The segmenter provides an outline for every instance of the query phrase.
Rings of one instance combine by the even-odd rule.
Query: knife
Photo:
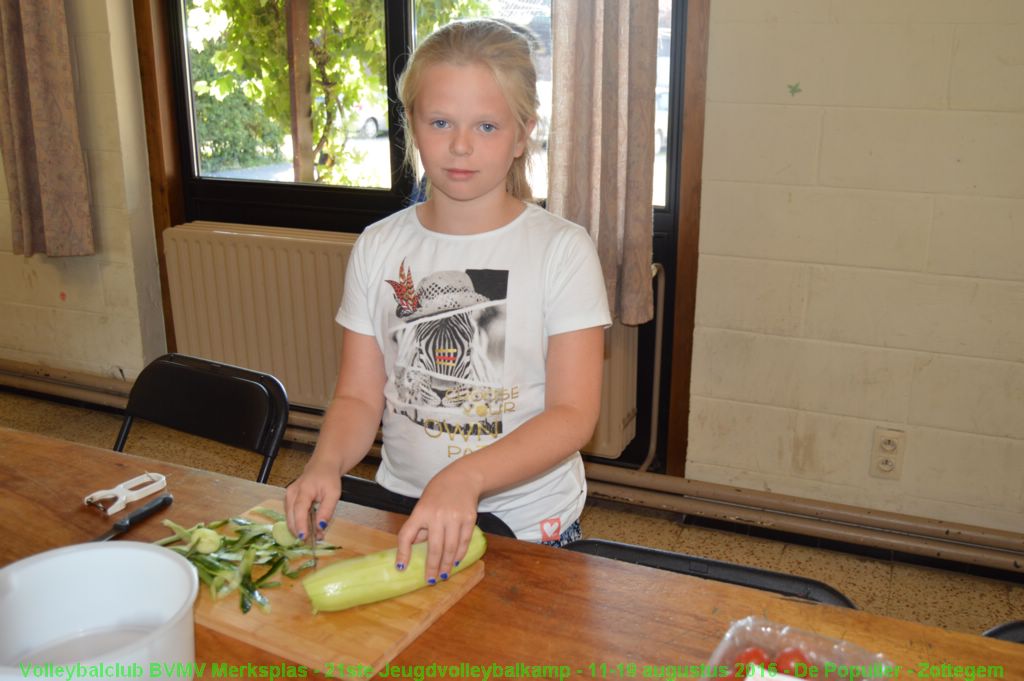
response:
[[[319,504],[314,501],[309,508],[308,517],[308,531],[307,538],[313,563],[313,568],[316,569],[318,563],[315,549],[317,540],[316,535],[316,516]]]
[[[169,494],[165,494],[151,501],[129,515],[113,523],[110,530],[90,541],[97,542],[106,541],[122,534],[141,522],[158,511],[170,506],[173,501],[173,496]]]

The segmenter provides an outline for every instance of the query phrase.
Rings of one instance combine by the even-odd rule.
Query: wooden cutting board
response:
[[[202,583],[195,609],[195,622],[232,639],[245,641],[281,658],[283,662],[307,667],[311,675],[317,672],[338,678],[367,678],[381,669],[484,577],[484,562],[480,561],[433,587],[429,586],[397,598],[335,612],[314,614],[300,581],[281,576],[281,586],[264,591],[270,603],[270,613],[265,613],[256,606],[247,614],[241,613],[237,592],[215,601]],[[319,558],[319,569],[337,560],[396,547],[396,535],[335,518],[325,532],[325,542],[341,548],[332,555]],[[282,512],[281,500],[267,500],[259,506]]]

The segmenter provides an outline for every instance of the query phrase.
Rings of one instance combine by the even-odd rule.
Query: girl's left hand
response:
[[[466,554],[477,515],[477,508],[480,494],[470,477],[459,473],[459,467],[452,465],[439,472],[426,487],[408,520],[404,524],[398,534],[398,545],[396,559],[396,569],[404,569],[408,566],[412,544],[427,541],[427,551],[425,577],[428,583],[432,585],[448,579],[454,566]]]

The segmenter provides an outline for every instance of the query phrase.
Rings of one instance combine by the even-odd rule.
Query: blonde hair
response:
[[[416,153],[411,122],[414,116],[416,98],[422,86],[424,74],[429,67],[439,64],[469,65],[478,64],[487,67],[493,74],[509,105],[519,129],[519,134],[526,135],[528,121],[537,121],[539,104],[536,86],[536,74],[527,30],[504,21],[495,19],[471,19],[452,22],[440,28],[425,39],[412,55],[398,82],[398,96],[403,107],[402,124],[405,140],[405,161],[409,168],[416,168]],[[506,191],[519,200],[532,201],[532,192],[526,176],[533,142],[527,137],[524,153],[512,161],[506,180]]]

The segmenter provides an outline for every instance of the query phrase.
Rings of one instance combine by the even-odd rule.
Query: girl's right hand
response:
[[[314,503],[318,504],[314,530],[317,537],[321,538],[334,512],[341,493],[341,475],[335,466],[317,464],[314,457],[306,466],[302,475],[290,484],[285,491],[285,514],[288,527],[292,534],[301,540],[305,540],[309,532],[309,508]]]

